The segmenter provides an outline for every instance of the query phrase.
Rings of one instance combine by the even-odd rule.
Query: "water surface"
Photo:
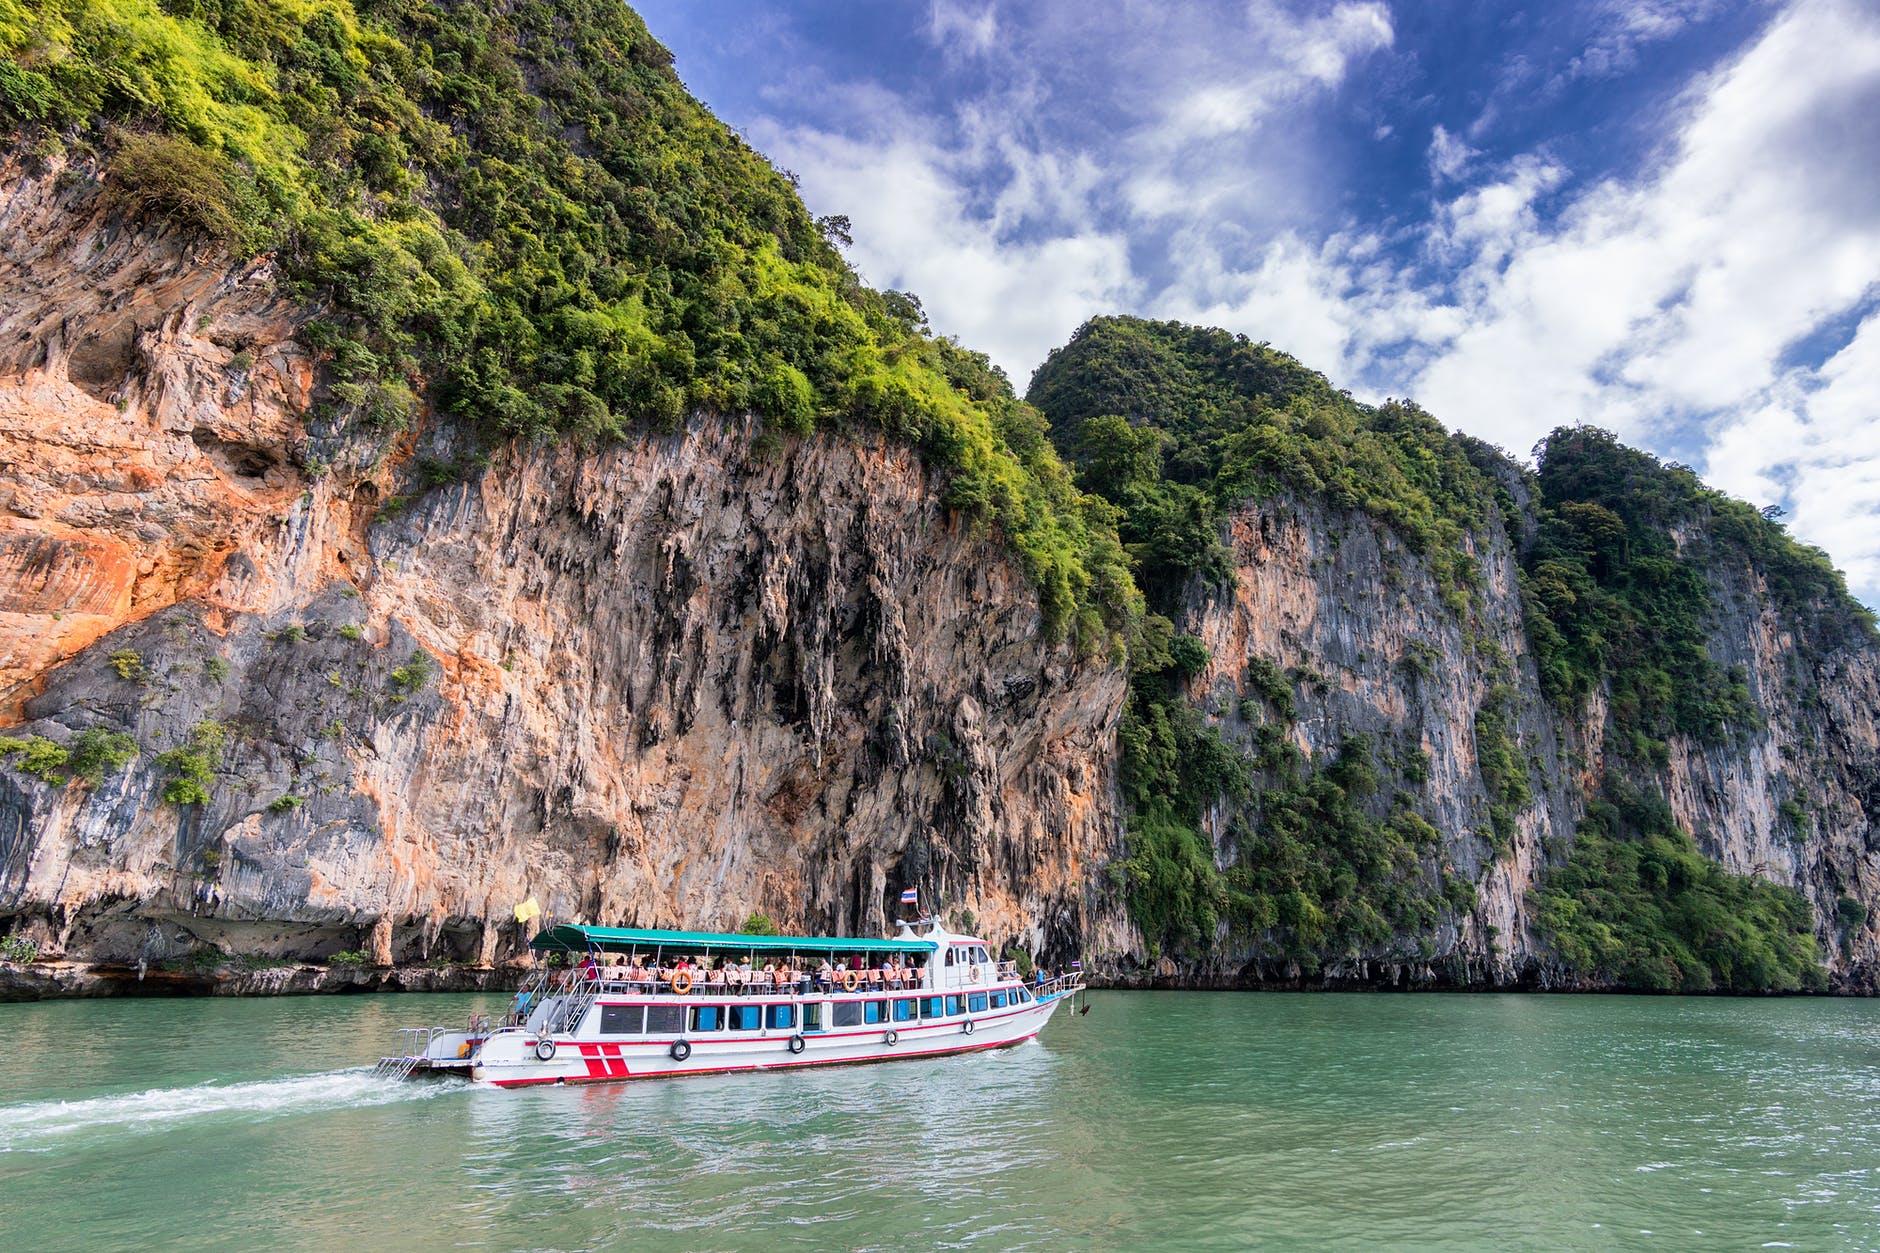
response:
[[[1055,1019],[1039,1042],[996,1054],[820,1071],[503,1092],[456,1082],[385,1084],[365,1071],[399,1025],[460,1020],[492,999],[455,995],[0,1005],[0,1227],[10,1248],[913,1248],[1239,1249],[1257,1247],[1631,1248],[1880,1248],[1880,1002],[1576,997],[1098,993],[1088,1016]]]

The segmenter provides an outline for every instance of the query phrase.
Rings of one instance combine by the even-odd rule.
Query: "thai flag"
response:
[[[1081,971],[1082,967],[1081,960],[1072,960],[1070,967],[1072,970]]]
[[[900,898],[900,903],[909,905],[917,904],[918,900],[917,888],[909,887],[903,891]]]

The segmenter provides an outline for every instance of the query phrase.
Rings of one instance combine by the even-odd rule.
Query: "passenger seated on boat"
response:
[[[794,977],[787,964],[775,968],[772,973],[771,982],[774,987],[781,988],[794,982]]]
[[[826,956],[820,963],[816,972],[815,981],[818,987],[825,992],[832,990],[834,983],[834,968]]]

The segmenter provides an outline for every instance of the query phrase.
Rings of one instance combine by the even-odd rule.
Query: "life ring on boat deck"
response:
[[[845,990],[851,992],[856,990],[860,982],[859,972],[850,969],[843,972],[841,979],[842,984]]]
[[[972,1035],[976,1029],[975,1021],[969,1018],[962,1025],[963,1034]]]
[[[545,1062],[553,1059],[556,1053],[557,1046],[553,1040],[545,1038],[537,1041],[534,1047],[534,1052],[538,1059]]]
[[[890,1047],[894,1046],[898,1041],[898,1031],[894,1029],[888,1029],[884,1035],[884,1044]]]
[[[675,973],[671,978],[670,983],[671,989],[674,994],[683,995],[689,993],[693,985],[693,980],[690,972],[681,970]]]
[[[682,1062],[688,1059],[692,1052],[692,1048],[688,1041],[682,1039],[674,1041],[669,1050],[669,1055],[673,1060]]]
[[[788,1041],[788,1049],[794,1056],[803,1053],[806,1047],[806,1041],[804,1035],[796,1034],[790,1037]]]
[[[977,964],[969,968],[968,979],[969,983],[977,984],[981,978],[981,971]]]

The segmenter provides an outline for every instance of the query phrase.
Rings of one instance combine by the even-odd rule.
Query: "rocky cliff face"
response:
[[[0,698],[12,733],[65,743],[94,726],[134,735],[141,756],[93,789],[0,772],[0,910],[53,950],[87,960],[159,960],[205,945],[301,958],[360,948],[382,963],[428,956],[502,961],[522,946],[511,908],[532,895],[557,918],[728,927],[761,910],[787,928],[881,930],[901,886],[918,883],[989,933],[1053,953],[1128,943],[1126,926],[1095,886],[1120,837],[1110,744],[1125,682],[1120,670],[1046,641],[1032,588],[997,538],[962,528],[914,455],[877,442],[755,440],[747,426],[707,424],[605,450],[508,447],[468,480],[422,488],[409,436],[307,441],[302,414],[320,398],[319,361],[295,336],[304,314],[275,296],[265,262],[243,269],[102,213],[83,171],[5,172],[0,269]],[[208,758],[215,775],[206,804],[165,801],[185,752]]]
[[[1262,663],[1286,672],[1298,715],[1286,735],[1304,753],[1324,759],[1352,732],[1369,737],[1383,781],[1378,807],[1404,795],[1443,838],[1429,858],[1433,871],[1463,876],[1478,889],[1474,908],[1424,935],[1404,934],[1312,974],[1326,983],[1581,986],[1555,963],[1533,924],[1529,896],[1550,864],[1563,858],[1598,780],[1612,769],[1663,795],[1703,852],[1732,871],[1799,888],[1810,902],[1835,987],[1872,992],[1880,982],[1879,941],[1872,918],[1851,928],[1836,913],[1840,898],[1879,902],[1880,655],[1870,647],[1823,647],[1780,613],[1749,566],[1721,561],[1713,568],[1718,610],[1709,651],[1721,665],[1743,668],[1763,723],[1716,744],[1674,736],[1665,768],[1650,772],[1608,750],[1606,704],[1597,694],[1577,716],[1562,719],[1541,693],[1524,631],[1513,542],[1501,526],[1470,545],[1483,576],[1473,607],[1459,612],[1393,532],[1359,513],[1333,510],[1317,500],[1290,496],[1241,507],[1227,527],[1237,578],[1231,593],[1193,587],[1181,626],[1209,646],[1210,667],[1189,683],[1188,694],[1234,746],[1256,755]],[[1302,972],[1253,941],[1227,939],[1207,959],[1184,968],[1165,962],[1163,977],[1203,983],[1297,982]],[[1482,768],[1485,705],[1515,746],[1530,800],[1512,807],[1505,839],[1492,828],[1497,784]],[[1223,868],[1236,858],[1235,833],[1258,819],[1258,794],[1247,806],[1218,805],[1208,823]]]

